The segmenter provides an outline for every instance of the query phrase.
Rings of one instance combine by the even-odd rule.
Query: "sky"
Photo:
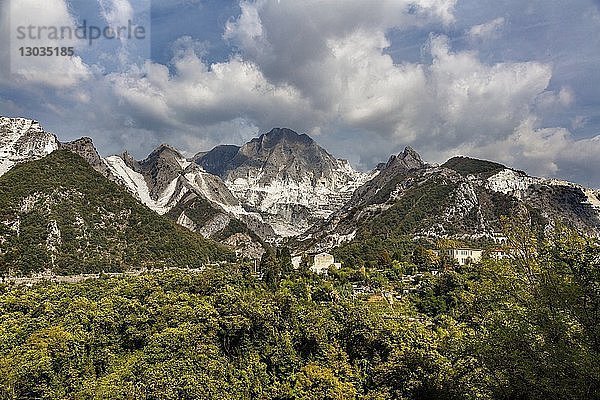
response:
[[[357,169],[368,170],[410,144],[429,162],[440,163],[456,154],[494,160],[538,176],[556,177],[600,188],[600,1],[454,0],[275,0],[269,1],[181,0],[0,0],[0,75],[0,115],[34,118],[64,141],[89,135],[102,155],[117,154],[126,149],[141,159],[160,143],[169,143],[189,155],[223,144],[241,144],[275,127],[286,127],[311,136],[336,157],[348,159]],[[91,46],[74,41],[74,57],[16,57],[15,27],[21,24],[41,26],[79,26],[83,20],[98,26],[123,26],[128,20],[146,29],[145,39],[98,40]]]

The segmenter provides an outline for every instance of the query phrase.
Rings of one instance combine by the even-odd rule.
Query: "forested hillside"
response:
[[[194,274],[173,271],[126,278],[94,280],[78,284],[41,284],[32,288],[0,286],[0,399],[387,399],[599,399],[600,395],[600,243],[562,232],[547,242],[538,242],[527,232],[516,232],[513,259],[445,269],[436,276],[426,272],[434,261],[415,253],[412,262],[393,261],[383,268],[354,268],[351,264],[330,272],[329,279],[317,276],[304,269],[292,271],[284,250],[263,257],[264,281],[257,280],[246,265],[232,264]],[[386,300],[385,291],[404,294],[394,300]],[[403,278],[409,274],[419,281],[408,286]],[[368,288],[358,294],[355,287]]]
[[[231,255],[227,249],[192,232],[157,214],[138,202],[126,191],[97,172],[80,156],[65,150],[59,150],[39,160],[18,165],[0,178],[0,273],[16,275],[49,270],[55,273],[68,274],[87,272],[120,271],[129,269],[173,267],[197,267],[207,262],[226,259]]]

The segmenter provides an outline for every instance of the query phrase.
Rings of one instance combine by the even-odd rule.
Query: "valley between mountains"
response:
[[[524,221],[540,233],[562,223],[590,236],[600,236],[600,191],[569,182],[529,176],[525,173],[494,162],[456,156],[441,165],[428,164],[410,147],[368,172],[357,171],[345,160],[337,159],[308,136],[283,128],[276,128],[242,145],[222,145],[186,158],[176,149],[166,144],[160,146],[141,161],[126,153],[101,157],[89,137],[66,143],[31,119],[0,117],[0,262],[5,272],[24,274],[48,269],[62,273],[94,272],[107,269],[120,271],[138,267],[189,266],[236,258],[259,259],[269,246],[286,246],[295,254],[332,251],[339,256],[370,246],[393,254],[401,240],[431,241],[443,238],[473,243],[490,240],[503,229],[503,219],[508,216]]]

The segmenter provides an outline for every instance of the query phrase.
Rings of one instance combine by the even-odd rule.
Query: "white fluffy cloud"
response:
[[[348,40],[358,32],[373,36],[373,40],[381,41],[380,36],[391,29],[406,30],[430,24],[450,24],[454,20],[453,11],[456,0],[384,0],[372,2],[356,1],[326,1],[312,0],[304,2],[290,1],[241,1],[242,15],[226,24],[224,37],[237,47],[245,59],[259,65],[266,78],[273,82],[292,84],[313,101],[314,106],[321,109],[330,106],[337,94],[329,91],[331,82],[338,75],[335,69],[338,65],[332,52],[332,42]]]
[[[123,26],[127,26],[128,21],[132,21],[134,16],[133,8],[131,4],[128,0],[98,0],[101,9],[101,13],[106,22],[112,27]]]
[[[485,64],[474,51],[453,51],[447,38],[443,35],[431,36],[425,53],[431,56],[431,62],[396,64],[385,50],[391,45],[386,35],[389,30],[407,30],[428,24],[451,24],[454,20],[454,1],[380,2],[370,9],[364,8],[364,2],[348,3],[316,2],[310,7],[302,8],[294,2],[242,2],[242,16],[228,24],[224,36],[238,46],[241,55],[258,66],[270,81],[291,83],[316,108],[324,110],[331,125],[339,124],[354,135],[361,158],[368,163],[383,158],[390,148],[412,143],[437,162],[457,152],[499,159],[540,174],[553,175],[567,172],[568,165],[582,164],[583,168],[597,164],[591,157],[585,158],[572,149],[596,148],[597,139],[577,140],[565,128],[540,128],[537,113],[552,113],[571,106],[575,100],[575,94],[567,86],[555,92],[548,89],[552,76],[552,65],[540,62],[509,62]],[[467,30],[468,40],[481,41],[498,37],[506,24],[505,17],[498,17],[485,23],[476,25]],[[315,121],[314,131],[327,132],[321,121]],[[356,130],[363,131],[363,138],[355,134]]]
[[[456,154],[469,154],[475,156],[499,161],[514,166],[525,169],[532,174],[543,176],[558,176],[592,185],[598,185],[596,173],[600,167],[600,162],[597,156],[600,152],[600,136],[584,139],[576,139],[568,129],[555,127],[549,128],[540,126],[540,120],[531,114],[521,122],[508,137],[500,139],[492,139],[487,143],[478,146],[466,143],[453,149],[447,151],[448,156]]]
[[[27,27],[68,27],[75,29],[76,23],[64,0],[21,0],[5,2],[2,8],[2,19],[4,27],[9,27],[8,40],[3,41],[2,48],[2,53],[10,52],[11,65],[7,72],[15,74],[14,78],[29,84],[38,84],[60,89],[76,85],[90,77],[90,72],[88,67],[79,56],[71,57],[21,57],[19,51],[20,47],[51,47],[60,46],[77,48],[78,44],[76,39],[66,39],[58,41],[48,39],[46,31],[40,32],[34,29],[32,38],[28,35],[24,39],[21,35]],[[22,27],[20,33],[18,27]]]
[[[471,40],[485,40],[497,37],[505,24],[505,17],[499,17],[487,22],[482,24],[475,25],[470,28],[467,33]]]
[[[236,49],[229,59],[216,63],[205,62],[207,43],[183,36],[173,44],[173,59],[166,65],[149,61],[142,67],[95,77],[72,92],[70,102],[94,132],[109,132],[103,142],[131,146],[136,140],[151,143],[166,141],[196,150],[222,142],[239,142],[256,133],[277,126],[285,126],[315,135],[335,154],[348,156],[368,168],[409,144],[421,151],[427,159],[438,162],[457,154],[490,158],[542,175],[559,175],[581,180],[582,176],[594,177],[594,169],[600,166],[595,156],[600,148],[600,138],[578,140],[565,128],[544,125],[543,117],[571,107],[577,100],[577,94],[568,86],[553,90],[549,89],[553,73],[551,64],[540,62],[485,62],[476,51],[453,48],[452,41],[442,34],[434,33],[422,45],[422,58],[417,62],[398,62],[387,51],[393,46],[390,31],[408,32],[414,29],[442,32],[455,23],[455,0],[310,1],[306,2],[257,0],[240,2],[241,14],[225,23],[223,38]],[[507,23],[500,17],[467,29],[466,42],[494,37]],[[109,19],[124,15],[125,0],[100,0],[117,8],[106,8]],[[109,120],[98,116],[112,114]]]
[[[477,143],[508,135],[527,115],[529,109],[539,95],[544,94],[552,75],[551,66],[535,62],[513,63],[503,63],[492,65],[487,65],[480,62],[474,52],[452,53],[445,38],[433,38],[431,47],[434,60],[430,68],[432,88],[436,97],[436,108],[439,119],[433,129],[444,145],[452,145],[469,141]]]
[[[282,124],[319,134],[336,128],[336,124],[363,132],[364,137],[357,137],[357,151],[364,161],[371,162],[385,157],[391,146],[363,146],[360,142],[368,135],[376,135],[399,146],[410,144],[425,150],[426,155],[437,160],[453,151],[466,151],[472,154],[482,154],[523,165],[522,159],[532,160],[536,171],[547,174],[556,173],[555,153],[564,144],[567,133],[548,135],[547,131],[530,129],[525,137],[522,133],[534,108],[568,106],[574,99],[568,88],[556,93],[547,90],[552,74],[551,66],[535,62],[483,64],[475,52],[453,52],[446,36],[432,36],[426,46],[432,62],[396,64],[385,51],[390,45],[385,33],[390,27],[406,28],[412,24],[421,24],[428,18],[443,23],[452,22],[450,2],[429,2],[413,14],[397,15],[406,11],[406,4],[382,2],[380,8],[369,12],[358,4],[337,11],[299,8],[292,1],[283,6],[269,2],[242,3],[242,16],[227,24],[225,36],[239,45],[239,55],[223,63],[206,66],[194,51],[180,52],[173,62],[174,74],[162,65],[148,63],[142,77],[136,74],[113,76],[117,95],[134,109],[140,120],[184,130],[186,126],[208,126],[242,118],[263,130]],[[488,154],[490,144],[516,157]],[[312,20],[311,29],[302,33],[300,20]],[[473,31],[482,35],[490,29],[482,26]],[[342,23],[342,19],[351,19],[355,24]],[[492,21],[494,27],[504,21]]]
[[[301,123],[301,117],[310,116],[317,117],[319,113],[312,109],[293,86],[282,84],[276,85],[269,82],[255,64],[234,58],[227,62],[207,65],[192,51],[173,60],[174,74],[170,73],[168,68],[164,65],[148,62],[143,71],[135,71],[124,74],[115,74],[110,77],[116,95],[139,116],[139,122],[150,126],[157,125],[181,129],[210,125],[233,120],[241,117],[251,121],[258,121],[266,126],[274,126],[280,121],[283,114],[290,123]]]

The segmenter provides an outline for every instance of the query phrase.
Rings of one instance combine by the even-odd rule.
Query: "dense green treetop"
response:
[[[382,258],[383,265],[332,269],[328,277],[317,276],[306,269],[290,270],[287,249],[276,249],[263,257],[264,281],[256,278],[251,265],[231,264],[211,267],[200,273],[182,271],[156,272],[135,277],[105,278],[74,284],[41,283],[31,288],[8,285],[0,286],[0,399],[454,399],[600,399],[600,243],[564,231],[542,241],[523,228],[515,227],[511,241],[514,251],[513,259],[463,266],[451,266],[434,276],[425,270],[433,261],[425,249],[414,252],[410,261],[397,261],[392,254]],[[372,289],[362,294],[352,291],[352,284]],[[401,294],[392,301],[383,295],[387,292]],[[407,283],[405,278],[410,275],[416,280]]]

